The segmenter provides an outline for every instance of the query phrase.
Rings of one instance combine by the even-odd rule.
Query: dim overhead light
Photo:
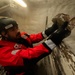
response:
[[[14,0],[14,1],[23,7],[27,7],[27,4],[22,0]]]

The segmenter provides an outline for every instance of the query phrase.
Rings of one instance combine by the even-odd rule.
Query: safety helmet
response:
[[[0,35],[2,31],[4,31],[8,30],[8,29],[16,26],[17,28],[18,26],[18,25],[15,20],[11,19],[13,18],[3,17],[5,18],[0,18]]]

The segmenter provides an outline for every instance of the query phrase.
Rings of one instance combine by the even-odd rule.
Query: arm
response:
[[[23,49],[19,50],[17,54],[23,58],[30,59],[37,58],[43,54],[46,53],[47,54],[51,53],[52,50],[50,49],[49,51],[46,47],[45,48],[43,44],[41,44],[32,48],[28,48],[25,50]]]
[[[43,33],[39,33],[37,34],[33,34],[29,35],[29,37],[32,43],[37,43],[43,40],[44,38],[42,34]]]
[[[14,66],[17,65],[20,66],[23,65],[23,59],[28,59],[28,60],[37,59],[40,60],[40,56],[42,56],[41,58],[43,58],[45,56],[44,54],[48,55],[49,54],[53,51],[50,49],[48,50],[43,44],[41,44],[34,47],[33,48],[26,48],[26,49],[22,48],[21,49],[15,49],[15,50],[10,47],[10,46],[2,47],[2,48],[0,48],[0,64],[4,66],[8,66],[8,65],[11,65]],[[52,45],[52,44],[51,44]],[[43,56],[42,55],[43,55]],[[34,62],[35,62],[35,61]]]
[[[30,37],[31,41],[34,42],[40,42],[41,41],[53,33],[58,27],[56,23],[53,24],[53,25],[44,31],[40,33],[36,34],[31,34]]]
[[[50,35],[54,32],[61,27],[63,26],[61,25],[65,24],[63,23],[70,20],[70,16],[67,14],[59,13],[61,14],[58,14],[52,19],[53,23],[53,25],[41,33],[43,37],[44,38],[48,37]],[[38,42],[39,38],[41,42],[42,39],[40,39],[39,35],[34,35],[36,36],[32,35],[30,36],[32,37],[30,37],[32,41],[36,42],[34,41],[37,40]]]
[[[20,50],[20,53],[19,53],[21,57],[28,58],[28,59],[37,58],[41,55],[45,53],[51,53],[51,52],[54,48],[55,46],[56,48],[56,44],[58,46],[65,37],[65,34],[69,33],[65,30],[65,29],[68,24],[68,22],[65,22],[62,26],[61,28],[60,28],[47,39],[49,40],[47,40],[43,43],[32,48],[28,48],[25,50]]]

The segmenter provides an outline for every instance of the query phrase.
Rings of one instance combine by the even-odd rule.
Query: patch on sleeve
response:
[[[20,50],[14,50],[10,53],[13,55],[17,55],[15,54]]]

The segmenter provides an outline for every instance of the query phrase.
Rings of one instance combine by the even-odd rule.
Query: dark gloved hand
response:
[[[60,28],[61,28],[65,21],[66,23],[66,21],[69,22],[70,18],[70,16],[68,14],[60,13],[58,14],[52,19],[53,25],[47,29],[42,33],[44,37],[46,37],[53,33],[54,31]]]
[[[68,24],[68,22],[64,22],[64,24],[60,27],[62,28],[60,28],[55,32],[53,34],[52,33],[50,37],[49,35],[49,37],[44,43],[43,41],[43,45],[47,48],[49,49],[47,50],[53,50],[55,48],[53,47],[59,46],[59,45],[62,41],[63,39],[70,35],[71,31],[70,31],[66,28]]]
[[[48,36],[52,33],[57,29],[58,29],[57,23],[56,23],[51,26],[53,27],[49,27],[49,28],[45,30],[45,34]]]
[[[51,39],[56,45],[59,45],[63,39],[70,35],[71,31],[70,31],[67,29],[66,28],[68,24],[68,22],[64,22],[64,24],[60,27],[62,28],[60,28],[47,39]]]
[[[52,26],[47,29],[42,33],[43,37],[46,37],[53,33],[54,31],[58,29],[58,27],[57,23],[54,23]]]

